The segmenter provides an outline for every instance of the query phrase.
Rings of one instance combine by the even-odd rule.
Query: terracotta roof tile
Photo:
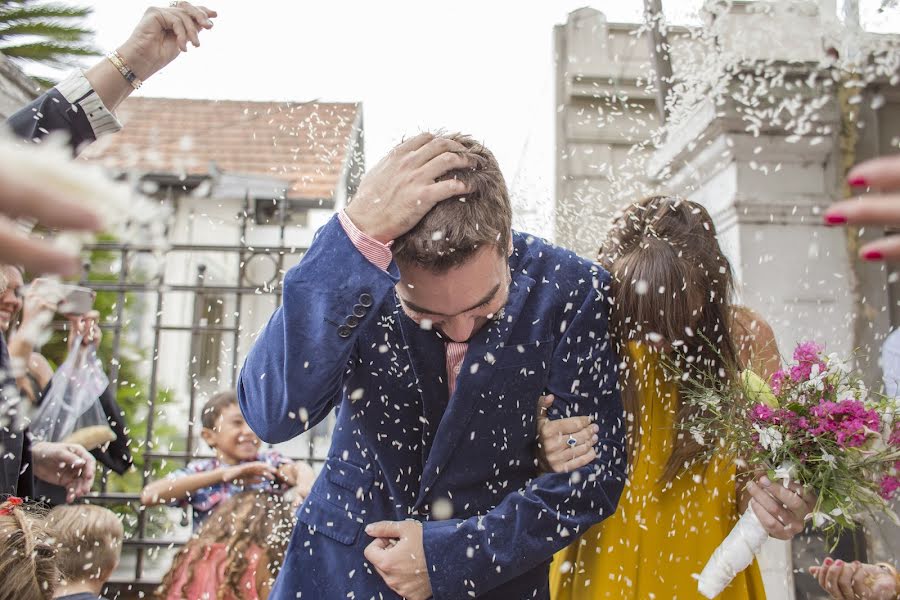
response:
[[[338,183],[361,105],[353,103],[308,103],[228,101],[136,97],[127,99],[116,112],[125,129],[119,133],[101,138],[86,149],[82,156],[113,169],[192,175],[209,173],[211,164],[228,173],[272,176],[292,181],[289,197],[331,198]]]

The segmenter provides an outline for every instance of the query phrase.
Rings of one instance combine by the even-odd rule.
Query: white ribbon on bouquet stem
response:
[[[736,525],[722,543],[717,547],[699,576],[698,583],[698,590],[705,598],[712,599],[719,595],[731,582],[737,575],[749,566],[769,536],[751,507],[748,506]]]

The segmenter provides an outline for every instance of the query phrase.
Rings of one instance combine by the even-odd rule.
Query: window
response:
[[[279,225],[279,202],[286,203],[284,207],[285,219],[285,224],[306,227],[308,218],[308,201],[300,199],[291,199],[283,200],[260,198],[255,199],[255,208],[254,212],[256,225]]]
[[[223,331],[210,331],[202,330],[193,333],[192,355],[195,366],[194,372],[203,377],[217,377],[221,353]],[[225,312],[224,299],[220,296],[211,294],[197,293],[195,299],[194,324],[198,327],[224,327],[223,319]]]

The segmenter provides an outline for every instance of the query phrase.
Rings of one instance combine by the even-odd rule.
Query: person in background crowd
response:
[[[895,600],[900,597],[900,578],[895,568],[888,563],[868,564],[855,561],[850,563],[826,557],[821,566],[810,567],[810,573],[814,576],[821,587],[835,600]]]
[[[59,229],[97,232],[101,226],[101,218],[89,208],[77,204],[59,193],[42,188],[39,181],[31,181],[16,174],[0,169],[0,262],[21,265],[30,272],[75,276],[79,273],[81,266],[80,259],[53,247],[50,242],[22,235],[10,220],[22,217],[32,218],[45,227]]]
[[[86,71],[78,71],[8,118],[6,123],[16,137],[28,140],[39,139],[55,132],[68,134],[73,153],[100,135],[116,132],[122,128],[112,111],[141,84],[188,49],[188,42],[199,47],[199,32],[212,28],[217,12],[178,1],[173,7],[148,9],[126,41],[108,58],[103,59]],[[90,489],[94,472],[94,458],[75,445],[40,444],[31,449],[25,432],[10,413],[19,397],[4,397],[0,403],[8,408],[0,412],[0,447],[5,455],[11,457],[0,465],[0,494],[32,495],[32,464],[35,475],[48,482],[70,486],[69,497],[74,498]],[[31,195],[40,182],[23,182],[3,173],[0,183],[0,206],[8,216],[34,215],[48,225],[92,230],[100,226],[98,216],[72,206],[70,202],[40,193]],[[39,272],[45,269],[74,275],[80,267],[76,258],[60,255],[45,244],[18,236],[7,222],[0,225],[0,255],[7,256],[6,261],[30,265]],[[10,389],[8,354],[5,341],[0,341],[0,372],[6,373],[0,383],[0,389]]]
[[[860,226],[881,226],[891,229],[900,228],[900,154],[873,159],[860,163],[849,172],[847,182],[855,189],[865,188],[879,192],[861,196],[835,203],[824,212],[824,223],[833,226],[843,225]],[[859,249],[859,257],[871,261],[900,259],[900,235],[889,235],[881,239],[867,243]]]
[[[65,600],[106,600],[101,596],[103,588],[112,575],[119,562],[124,536],[124,530],[120,517],[106,508],[90,505],[57,506],[48,514],[47,527],[57,551],[56,559],[61,578],[53,598]]]
[[[140,495],[143,505],[166,503],[184,506],[189,504],[193,509],[195,531],[219,504],[245,489],[259,489],[267,491],[294,488],[302,498],[307,496],[315,478],[312,468],[303,461],[294,462],[273,450],[260,450],[261,441],[251,430],[241,414],[235,391],[227,390],[213,395],[206,403],[201,411],[202,438],[216,453],[216,458],[196,460],[164,479],[148,484]]]
[[[26,505],[20,497],[10,497],[0,505],[0,576],[2,580],[0,587],[0,600],[52,600],[60,578],[56,560],[56,548],[45,522],[45,513],[37,507]]]
[[[215,598],[219,600],[266,600],[284,558],[294,521],[291,503],[280,495],[263,490],[242,492],[222,502],[197,533],[176,556],[155,597],[161,600],[180,600],[186,598]]]
[[[3,450],[3,459],[0,463],[0,494],[34,496],[34,478],[65,488],[66,499],[70,501],[89,492],[94,479],[95,459],[80,445],[49,442],[37,442],[32,446],[29,434],[19,416],[30,409],[13,401],[4,403],[6,414],[0,414],[0,446]],[[55,310],[56,306],[34,293],[26,302],[18,295],[23,284],[21,271],[17,267],[0,264],[0,283],[3,289],[0,293],[0,368],[13,374],[13,382],[21,397],[32,403],[36,402],[41,389],[28,372],[38,364],[31,342],[23,332],[28,328],[30,320],[38,317],[42,310]],[[6,336],[15,317],[22,310],[22,322],[7,343]],[[21,369],[12,368],[16,361]]]
[[[111,58],[102,60],[85,72],[77,72],[10,117],[6,123],[17,137],[28,139],[40,138],[57,131],[67,132],[74,152],[98,136],[119,130],[121,126],[113,114],[117,106],[146,80],[188,49],[189,43],[199,48],[199,32],[212,28],[217,12],[186,2],[176,2],[165,8],[149,7],[129,38],[111,54]],[[13,173],[0,170],[0,213],[6,217],[32,217],[48,227],[95,231],[101,226],[100,216],[55,192],[44,189],[40,181],[27,181]],[[22,236],[8,220],[0,219],[0,262],[23,265],[26,269],[39,273],[57,273],[70,276],[77,274],[80,268],[80,259],[53,248],[46,242]]]

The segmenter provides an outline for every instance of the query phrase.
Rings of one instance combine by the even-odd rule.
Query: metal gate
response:
[[[202,401],[197,390],[204,375],[196,356],[212,351],[227,354],[227,364],[218,366],[218,388],[234,388],[242,355],[242,320],[248,296],[271,298],[275,307],[280,304],[282,274],[288,258],[295,259],[307,249],[285,245],[285,232],[290,216],[285,201],[274,200],[267,224],[279,227],[278,244],[258,248],[246,243],[249,222],[257,217],[258,202],[245,195],[242,209],[235,216],[240,243],[233,245],[171,244],[161,257],[155,247],[131,244],[127,241],[99,242],[85,249],[109,265],[105,278],[96,264],[86,263],[81,283],[114,301],[112,310],[102,320],[103,335],[111,337],[111,344],[106,349],[108,374],[116,390],[136,383],[120,379],[120,367],[126,359],[127,336],[142,328],[151,335],[142,341],[148,355],[142,364],[146,375],[146,409],[126,416],[144,428],[139,440],[132,438],[132,449],[137,464],[142,466],[139,479],[140,487],[159,477],[164,470],[185,465],[192,459],[212,455],[197,453],[196,440],[200,425],[196,415]],[[110,598],[148,597],[168,563],[167,555],[186,541],[189,510],[173,520],[171,508],[141,506],[139,488],[121,492],[119,476],[104,470],[100,474],[99,491],[84,500],[109,507],[121,513],[127,529],[122,562],[107,591]],[[191,380],[186,398],[169,399],[160,381],[162,343],[164,336],[175,336],[190,344],[192,359],[186,369]],[[223,263],[238,265],[228,275],[229,281],[209,282],[205,263],[197,264],[192,282],[170,282],[165,279],[170,266],[198,253],[224,256]],[[322,462],[321,449],[327,435],[319,428],[306,433],[299,451],[288,453],[291,458]],[[172,323],[165,320],[167,302],[178,293],[194,297],[190,323]],[[274,264],[276,277],[264,282],[249,280],[247,265],[262,258]],[[159,196],[173,202],[200,182],[179,180],[160,187]],[[160,430],[173,427],[166,418],[180,411],[188,416],[184,429],[160,438]],[[210,296],[233,308],[230,318],[209,318]],[[160,264],[153,277],[136,277],[133,266],[148,258]],[[126,308],[130,301],[144,307],[145,323],[134,323]],[[317,208],[330,208],[319,202]]]

